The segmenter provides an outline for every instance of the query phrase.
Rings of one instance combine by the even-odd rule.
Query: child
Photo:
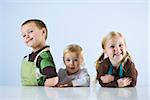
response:
[[[50,47],[46,45],[47,34],[47,30],[46,26],[43,21],[36,19],[32,19],[25,21],[21,26],[21,30],[23,39],[26,45],[32,48],[32,53],[24,57],[23,62],[22,60],[21,71],[21,79],[22,85],[30,85],[47,86],[54,86],[57,84],[58,80],[58,79],[54,62],[51,54],[49,48]]]
[[[102,54],[97,61],[96,65],[97,75],[97,79],[102,87],[134,87],[136,85],[137,79],[137,74],[138,74],[134,64],[131,59],[129,53],[128,53],[126,45],[125,40],[122,34],[118,32],[110,32],[107,36],[103,38],[102,43],[103,52]]]
[[[83,56],[83,52],[82,48],[78,45],[74,44],[70,44],[72,45],[68,45],[65,49],[63,55],[63,57],[64,63],[66,67],[64,70],[63,68],[59,69],[58,75],[59,79],[59,84],[56,85],[59,87],[85,87],[83,86],[88,87],[90,84],[90,77],[88,73],[86,68],[83,68],[83,62],[84,64]]]

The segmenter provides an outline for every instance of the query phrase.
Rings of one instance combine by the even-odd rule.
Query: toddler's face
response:
[[[107,40],[105,46],[105,50],[104,51],[112,62],[118,64],[116,63],[120,63],[121,60],[125,57],[126,53],[126,45],[123,38],[119,36],[113,36],[115,37],[109,38]]]
[[[43,35],[42,34],[43,30],[38,28],[34,22],[29,22],[31,23],[28,23],[22,26],[21,29],[22,34],[23,38],[24,41],[26,45],[33,48],[37,48],[41,43],[43,40]]]
[[[69,52],[65,54],[64,57],[64,63],[65,63],[68,74],[73,74],[79,71],[80,69],[80,61],[81,63],[79,56],[78,57],[77,53],[73,52]]]

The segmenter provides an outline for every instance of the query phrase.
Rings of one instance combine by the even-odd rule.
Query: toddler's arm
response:
[[[87,87],[90,86],[90,77],[87,71],[88,70],[84,68],[83,70],[82,68],[80,74],[78,78],[72,81],[73,86],[83,86]]]

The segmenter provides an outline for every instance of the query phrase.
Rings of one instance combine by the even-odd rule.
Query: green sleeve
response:
[[[40,66],[40,67],[43,71],[44,68],[49,66],[50,67],[55,67],[55,66],[51,53],[47,51],[46,51],[40,54],[41,59]]]

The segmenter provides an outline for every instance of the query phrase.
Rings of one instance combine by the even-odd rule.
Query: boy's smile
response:
[[[35,23],[31,22],[29,23],[28,23],[22,26],[21,30],[22,32],[23,39],[27,46],[32,47],[34,52],[35,51],[36,51],[45,46],[45,36],[43,35],[44,33],[43,34],[43,29],[39,29],[36,25]]]

